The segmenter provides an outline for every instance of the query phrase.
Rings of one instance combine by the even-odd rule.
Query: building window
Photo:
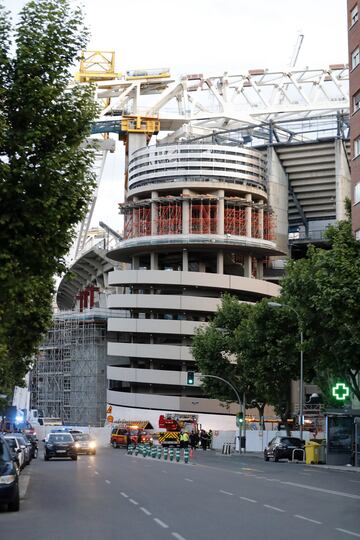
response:
[[[360,91],[358,91],[353,97],[353,111],[354,113],[360,109]]]
[[[355,24],[358,20],[358,6],[356,5],[351,11],[351,26]]]
[[[360,50],[358,46],[352,53],[351,57],[352,59],[352,64],[351,66],[353,70],[360,62]]]
[[[354,140],[354,158],[358,157],[360,153],[360,137],[358,137],[358,138]]]
[[[360,240],[360,229],[359,229],[355,231],[355,238],[356,240]]]
[[[355,184],[354,191],[354,204],[356,204],[360,202],[360,182],[358,182]]]

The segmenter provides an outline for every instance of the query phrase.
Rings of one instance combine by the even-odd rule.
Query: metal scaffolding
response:
[[[86,425],[99,426],[103,425],[105,417],[106,395],[106,334],[107,316],[101,310],[93,309],[83,313],[65,312],[55,315],[52,326],[49,330],[35,361],[31,379],[31,407],[42,410],[45,417],[62,418],[64,425]]]

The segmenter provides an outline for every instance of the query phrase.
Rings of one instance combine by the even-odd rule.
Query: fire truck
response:
[[[122,446],[127,446],[131,443],[135,444],[142,443],[148,443],[152,444],[153,440],[152,434],[147,430],[152,430],[153,427],[149,421],[142,421],[122,421],[115,425],[112,430],[110,443],[115,448]]]
[[[159,420],[159,427],[162,431],[157,434],[158,442],[163,446],[180,446],[180,431],[186,431],[190,433],[191,431],[198,432],[198,419],[197,415],[166,414],[168,415],[160,415]]]

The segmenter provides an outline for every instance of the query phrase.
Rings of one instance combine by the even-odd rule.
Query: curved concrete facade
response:
[[[108,255],[113,260],[130,264],[130,270],[115,270],[109,273],[108,282],[117,291],[108,298],[108,308],[125,311],[126,318],[108,318],[108,354],[118,359],[108,370],[108,403],[117,407],[147,409],[155,409],[160,412],[181,411],[214,414],[233,414],[233,410],[224,409],[217,400],[207,399],[197,384],[190,387],[186,386],[186,372],[196,370],[191,351],[191,340],[197,329],[207,324],[220,304],[222,293],[227,292],[238,297],[239,301],[254,302],[264,297],[273,297],[279,294],[279,286],[263,280],[263,265],[266,257],[282,253],[277,247],[272,229],[272,213],[267,203],[266,164],[262,153],[252,149],[206,144],[192,144],[188,143],[144,148],[134,151],[129,162],[129,184],[126,201],[120,207],[125,217],[124,238]]]

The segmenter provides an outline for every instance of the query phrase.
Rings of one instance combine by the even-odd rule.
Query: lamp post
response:
[[[304,391],[303,354],[303,327],[301,318],[297,310],[291,306],[287,304],[283,304],[276,302],[268,302],[268,305],[273,308],[286,308],[292,310],[295,314],[297,318],[298,322],[299,331],[300,337],[300,377],[299,400],[300,433],[300,437],[302,440],[303,430],[303,401]]]
[[[239,404],[240,412],[242,411],[243,413],[244,421],[245,423],[245,393],[244,395],[243,404],[241,401],[240,396],[236,388],[227,380],[221,377],[213,375],[207,375],[201,374],[201,378],[211,378],[219,380],[225,383],[232,388],[232,389],[236,395]],[[242,435],[241,423],[239,426],[239,452],[241,455],[241,433]],[[245,434],[245,429],[244,432]],[[244,451],[245,453],[245,448]]]

